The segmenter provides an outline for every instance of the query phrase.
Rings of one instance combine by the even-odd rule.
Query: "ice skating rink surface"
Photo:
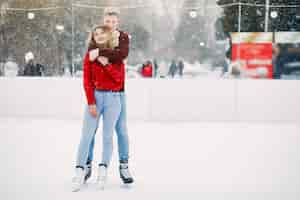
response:
[[[120,199],[135,200],[139,199],[188,200],[211,199],[246,200],[295,200],[300,199],[300,123],[261,123],[205,122],[193,123],[139,122],[129,121],[128,126],[129,131],[131,156],[130,165],[131,171],[135,178],[135,184],[130,187],[123,187],[118,176],[118,168],[117,145],[114,146],[114,155],[109,171],[109,179],[105,191],[97,191],[94,184],[97,173],[93,173],[92,178],[79,193],[71,193],[71,180],[74,174],[74,165],[82,122],[78,120],[72,120],[21,118],[0,118],[0,130],[1,162],[0,179],[1,189],[0,200],[21,200],[86,199]],[[100,160],[101,144],[101,124],[96,136],[94,171],[96,171],[96,162]]]

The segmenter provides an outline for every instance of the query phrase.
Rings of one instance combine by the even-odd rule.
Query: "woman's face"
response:
[[[107,42],[108,40],[108,33],[104,32],[101,28],[99,28],[95,30],[93,34],[94,39],[97,44],[103,44]]]

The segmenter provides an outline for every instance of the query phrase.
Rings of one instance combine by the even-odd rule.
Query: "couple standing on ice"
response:
[[[127,132],[125,89],[125,68],[124,61],[127,57],[129,52],[129,39],[128,34],[117,29],[119,21],[119,10],[108,8],[104,10],[103,24],[93,28],[88,39],[88,50],[84,57],[83,66],[83,83],[88,105],[86,106],[83,123],[81,137],[78,149],[75,171],[75,176],[73,179],[73,191],[79,191],[84,183],[90,178],[92,170],[93,150],[94,149],[95,137],[101,115],[103,120],[102,147],[102,159],[98,166],[97,188],[104,189],[107,178],[107,169],[110,164],[113,148],[113,134],[115,129],[117,134],[119,157],[119,171],[120,177],[125,184],[133,183],[133,179],[129,171],[128,165],[129,151],[129,144]]]

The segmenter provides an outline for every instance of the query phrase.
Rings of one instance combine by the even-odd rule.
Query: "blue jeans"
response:
[[[103,92],[95,90],[94,94],[96,99],[96,104],[98,115],[97,117],[94,117],[90,114],[88,106],[86,107],[84,117],[81,138],[78,151],[77,157],[76,166],[84,167],[88,158],[89,150],[93,139],[95,134],[98,127],[100,117],[103,116],[103,132],[102,137],[103,141],[102,158],[102,163],[108,165],[109,165],[111,159],[113,147],[113,132],[120,114],[121,110],[121,92]]]
[[[121,108],[121,112],[117,121],[115,128],[117,135],[118,146],[119,160],[122,161],[128,161],[129,155],[129,141],[127,131],[127,124],[126,101],[126,96],[124,92],[122,92],[121,94],[120,92]],[[90,147],[87,162],[88,163],[92,162],[93,158],[93,152],[94,148],[95,138],[93,138]],[[95,134],[96,132],[98,130],[95,130]]]

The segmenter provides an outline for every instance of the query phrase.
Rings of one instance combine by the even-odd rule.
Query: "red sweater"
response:
[[[83,67],[83,83],[88,105],[91,105],[96,103],[94,92],[95,89],[103,90],[107,90],[118,91],[124,89],[125,85],[124,83],[125,79],[125,66],[123,60],[128,56],[129,48],[129,42],[128,35],[125,33],[120,31],[119,46],[112,50],[107,49],[99,51],[100,56],[106,56],[109,60],[110,64],[104,66],[96,60],[91,62],[89,59],[89,52],[87,52],[84,58]]]
[[[85,56],[84,60],[83,73],[83,83],[85,92],[87,99],[87,101],[89,105],[97,103],[96,102],[94,92],[95,89],[103,90],[107,90],[118,91],[122,89],[124,89],[125,69],[125,68],[123,63],[119,64],[109,64],[105,66],[104,66],[97,61],[97,60],[92,62],[89,60],[89,56],[88,52]]]

